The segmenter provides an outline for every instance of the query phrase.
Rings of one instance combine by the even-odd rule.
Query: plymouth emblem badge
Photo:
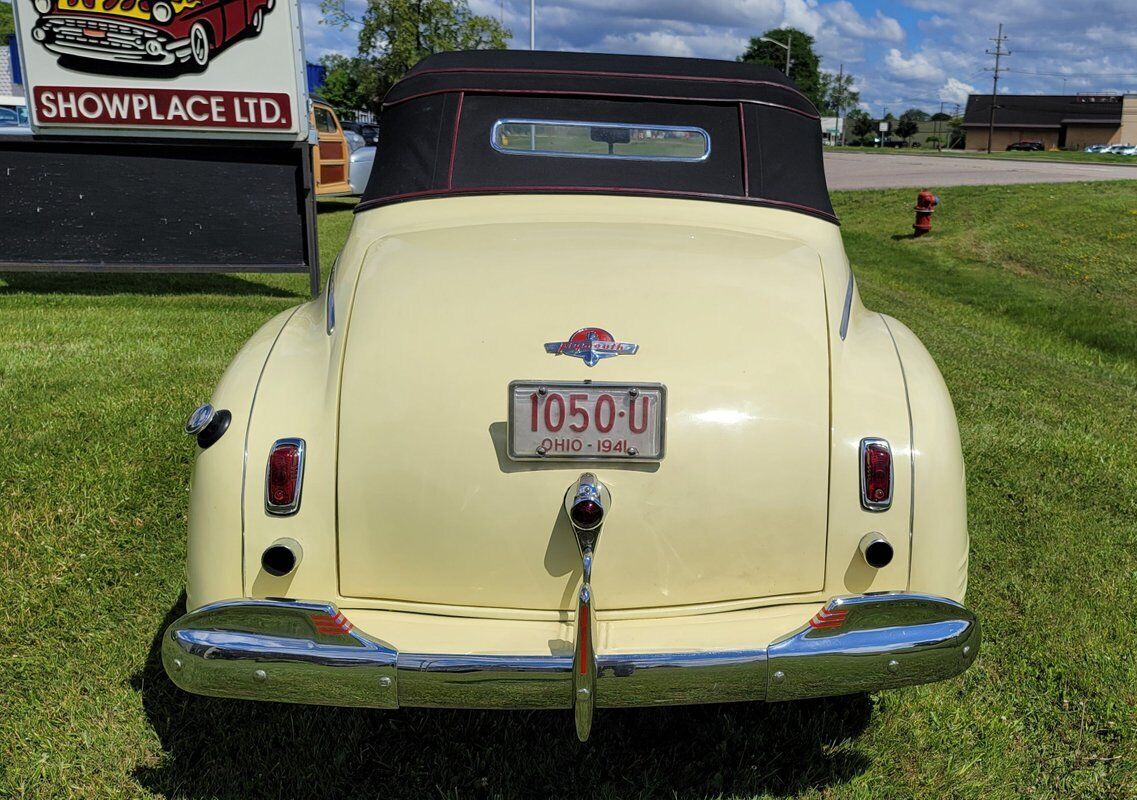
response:
[[[638,349],[637,344],[616,341],[608,331],[594,327],[587,327],[578,330],[572,334],[568,341],[545,343],[546,352],[556,355],[566,355],[582,359],[588,367],[593,367],[602,359],[623,355],[634,355]]]

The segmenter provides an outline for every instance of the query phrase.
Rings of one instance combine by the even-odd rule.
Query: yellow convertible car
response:
[[[373,176],[323,297],[275,317],[251,338],[185,428],[199,443],[190,504],[187,613],[165,632],[161,657],[174,683],[194,693],[236,698],[366,707],[561,708],[573,711],[578,737],[587,739],[596,708],[752,700],[774,701],[862,692],[946,679],[970,667],[980,648],[979,622],[964,606],[968,561],[964,468],[954,411],[944,382],[924,347],[901,322],[863,308],[826,190],[816,109],[778,72],[747,64],[699,60],[533,52],[471,52],[436,55],[419,63],[385,98],[379,148],[385,163]]]

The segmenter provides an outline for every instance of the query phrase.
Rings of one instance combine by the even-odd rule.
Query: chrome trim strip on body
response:
[[[399,707],[573,709],[573,654],[538,656],[399,653],[392,645],[359,631],[330,603],[277,600],[235,600],[213,604],[187,614],[170,626],[162,640],[162,662],[172,681],[185,690],[207,695],[275,701],[383,708]],[[624,707],[757,700],[775,701],[863,692],[942,680],[963,672],[976,660],[982,635],[975,615],[959,604],[944,598],[908,593],[885,593],[831,599],[810,622],[763,647],[726,651],[596,655],[595,707]]]
[[[491,128],[490,141],[491,146],[495,151],[508,155],[522,155],[559,158],[576,158],[662,162],[678,162],[697,163],[705,161],[711,154],[712,142],[709,133],[699,126],[683,126],[642,123],[620,123],[554,119],[520,118],[505,118],[497,120]],[[702,135],[706,144],[703,154],[699,156],[662,156],[597,153],[577,153],[566,151],[544,150],[535,149],[529,150],[506,148],[498,144],[498,132],[504,125],[541,125],[585,128],[638,129],[693,133]]]
[[[840,325],[839,334],[842,341],[846,339],[850,319],[852,298],[854,285],[854,276],[850,265],[847,284]]]

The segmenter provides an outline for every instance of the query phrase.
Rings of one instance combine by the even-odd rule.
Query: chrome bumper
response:
[[[111,20],[86,17],[52,15],[39,18],[33,30],[33,39],[40,42],[49,50],[58,54],[115,62],[136,63],[142,62],[153,65],[168,65],[178,61],[187,61],[190,55],[188,38],[174,40],[152,27],[120,19]],[[88,33],[93,29],[102,35],[96,39]],[[149,46],[152,41],[157,43],[153,51]]]
[[[401,706],[528,709],[573,707],[572,656],[445,655],[405,653],[358,630],[331,604],[280,600],[232,600],[209,605],[180,618],[165,631],[162,647],[162,664],[180,688],[203,695],[314,704],[390,708]],[[979,651],[980,627],[973,613],[948,599],[913,594],[891,593],[831,599],[806,625],[766,646],[733,651],[627,655],[597,655],[596,703],[600,708],[757,700],[775,701],[855,693],[944,680],[968,669]]]

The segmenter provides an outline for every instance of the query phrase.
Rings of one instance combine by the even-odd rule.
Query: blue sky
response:
[[[688,56],[732,59],[742,51],[748,38],[785,23],[814,34],[823,68],[835,71],[842,65],[855,76],[865,107],[878,116],[885,107],[896,113],[913,106],[937,111],[942,103],[965,102],[968,93],[990,91],[992,58],[984,54],[1002,21],[1012,54],[1004,63],[1009,69],[999,85],[1002,93],[1052,93],[1090,91],[1137,91],[1137,0],[1083,0],[1077,3],[1029,0],[746,0],[537,0],[536,40],[539,49]],[[327,52],[355,53],[356,30],[341,31],[322,24],[318,0],[302,0],[307,51],[312,61]],[[529,47],[528,0],[469,0],[473,11],[502,18],[513,35],[512,47]],[[348,0],[360,9],[366,0]]]

